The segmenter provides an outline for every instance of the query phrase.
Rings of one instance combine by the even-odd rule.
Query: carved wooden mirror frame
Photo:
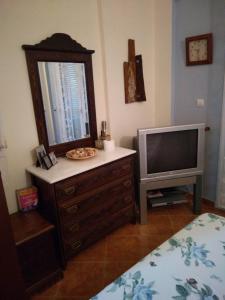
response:
[[[39,143],[44,145],[47,152],[54,151],[57,156],[63,155],[72,148],[94,146],[97,136],[96,113],[95,109],[94,86],[93,82],[92,59],[93,50],[88,50],[71,38],[69,35],[61,33],[55,33],[50,37],[34,45],[22,45],[22,48],[25,50],[27,65],[29,76],[34,107],[36,123],[39,139]],[[69,142],[53,145],[49,145],[47,130],[45,119],[43,101],[42,93],[38,68],[38,61],[65,62],[77,62],[85,64],[85,71],[87,95],[88,109],[89,117],[90,137],[80,139]]]

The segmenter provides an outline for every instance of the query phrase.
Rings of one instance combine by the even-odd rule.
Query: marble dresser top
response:
[[[26,168],[26,171],[38,177],[51,184],[58,182],[67,178],[87,171],[103,165],[114,161],[133,154],[137,152],[136,151],[125,148],[120,147],[116,147],[115,150],[111,151],[97,150],[96,156],[88,159],[82,160],[70,160],[66,158],[62,157],[58,158],[58,163],[54,166],[48,170],[43,169],[34,165]]]

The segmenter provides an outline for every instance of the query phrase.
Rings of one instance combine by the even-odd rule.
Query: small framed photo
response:
[[[41,168],[42,168],[46,167],[43,165],[43,160],[41,159],[45,156],[46,156],[47,153],[46,152],[44,145],[41,145],[35,148],[38,162]]]
[[[49,169],[53,166],[52,162],[49,156],[50,155],[46,155],[42,157],[42,161],[44,166],[44,168]]]
[[[52,163],[51,160],[47,154],[41,158],[42,160],[43,166],[44,164],[44,168],[48,170],[49,169],[52,167]]]
[[[49,155],[49,157],[52,163],[52,165],[55,165],[57,163],[57,159],[54,153],[55,152],[50,152]]]

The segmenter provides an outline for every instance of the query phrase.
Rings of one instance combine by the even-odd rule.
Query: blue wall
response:
[[[223,86],[225,58],[225,0],[174,0],[173,7],[173,63],[172,112],[172,119],[174,124],[204,123],[212,129],[206,134],[205,169],[203,196],[215,202],[216,196],[217,165],[218,157],[220,127]],[[214,42],[214,48],[213,64],[209,65],[195,66],[187,67],[185,63],[185,37],[192,36],[206,33],[213,32]],[[205,99],[205,107],[197,107],[196,101],[199,97]]]
[[[196,66],[186,67],[185,48],[185,38],[191,36],[207,33],[211,31],[210,4],[211,0],[174,0],[174,24],[173,32],[174,36],[173,55],[173,70],[174,72],[173,77],[174,81],[173,92],[173,106],[172,111],[173,115],[172,117],[175,124],[182,124],[206,122],[206,107],[200,108],[196,106],[196,98],[204,98],[207,102],[208,90],[208,81],[209,65]]]
[[[225,68],[225,0],[212,0],[211,9],[211,26],[212,30],[214,39],[214,60],[209,72],[209,82],[207,111],[207,125],[210,125],[211,131],[207,134],[206,145],[206,164],[205,189],[205,193],[209,199],[215,200],[216,196],[216,190],[218,165],[219,147],[220,136],[221,116],[223,97],[224,72]]]

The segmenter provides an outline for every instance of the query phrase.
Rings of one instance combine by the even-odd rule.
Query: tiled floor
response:
[[[167,239],[191,221],[197,216],[192,213],[192,208],[190,203],[178,204],[172,206],[153,208],[149,209],[149,225],[129,224],[115,231],[104,239],[98,242],[69,261],[66,271],[64,273],[64,279],[41,293],[34,295],[33,300],[48,300],[52,299],[63,300],[69,299],[80,300],[85,300],[94,295],[113,280]],[[225,216],[225,211],[214,209],[212,205],[208,203],[203,203],[202,213],[207,212],[211,212]]]

